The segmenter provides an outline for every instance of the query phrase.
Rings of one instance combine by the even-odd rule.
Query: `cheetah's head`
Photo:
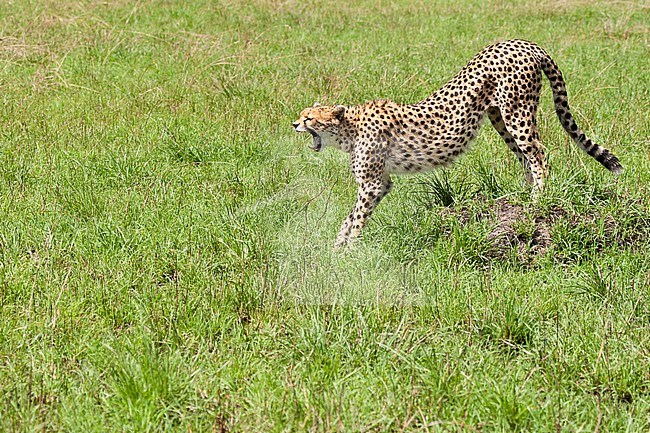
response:
[[[341,105],[331,106],[320,106],[320,104],[316,104],[312,107],[306,108],[301,112],[298,120],[293,123],[294,129],[298,132],[309,132],[313,138],[313,146],[309,147],[316,152],[321,151],[324,146],[329,145],[340,147],[340,141],[338,136],[340,127],[345,117],[346,107]]]

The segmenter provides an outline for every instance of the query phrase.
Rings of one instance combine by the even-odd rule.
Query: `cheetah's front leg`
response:
[[[355,205],[352,211],[343,222],[341,228],[334,245],[335,250],[340,248],[357,238],[374,210],[381,200],[391,190],[392,184],[390,177],[386,176],[382,179],[378,179],[370,181],[360,182]]]
[[[348,243],[350,231],[351,224],[354,214],[354,209],[346,218],[343,222],[334,244],[334,248],[336,251]]]

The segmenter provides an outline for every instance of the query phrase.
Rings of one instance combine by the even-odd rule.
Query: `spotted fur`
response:
[[[313,150],[320,151],[325,145],[338,148],[350,154],[352,171],[358,183],[358,191],[355,206],[343,223],[335,244],[338,248],[357,237],[378,203],[391,189],[390,174],[421,172],[449,164],[467,149],[468,143],[476,136],[482,119],[486,116],[523,166],[528,181],[532,184],[534,192],[542,191],[548,168],[539,138],[536,117],[544,72],[551,84],[556,111],[561,125],[580,148],[616,175],[622,171],[619,161],[610,151],[588,139],[577,125],[569,109],[565,82],[557,65],[545,51],[535,44],[521,40],[511,40],[489,46],[482,50],[454,77],[440,89],[427,98],[415,104],[405,105],[385,100],[374,101],[355,106],[313,106],[302,111],[299,118],[293,125],[297,132],[309,132],[313,138]]]

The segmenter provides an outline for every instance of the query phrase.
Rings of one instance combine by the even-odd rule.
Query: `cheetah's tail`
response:
[[[541,59],[542,69],[549,80],[552,88],[556,112],[560,122],[563,127],[576,144],[585,152],[591,156],[613,173],[618,175],[624,170],[617,157],[608,150],[589,139],[577,125],[571,113],[569,108],[565,82],[557,65],[551,57],[544,51]]]

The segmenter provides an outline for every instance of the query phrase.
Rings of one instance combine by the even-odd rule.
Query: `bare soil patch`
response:
[[[621,214],[602,213],[602,211],[582,212],[570,211],[558,206],[552,208],[543,215],[532,214],[520,205],[512,203],[506,199],[500,199],[490,208],[489,218],[496,218],[496,225],[487,238],[490,243],[489,259],[505,259],[512,256],[514,250],[518,263],[532,264],[552,247],[563,248],[554,244],[552,235],[559,226],[577,240],[583,248],[599,252],[612,245],[623,247],[643,247],[650,237],[650,215],[642,203],[630,201],[623,206]]]
[[[542,216],[529,217],[521,205],[513,204],[504,198],[496,202],[492,209],[493,213],[496,214],[496,227],[488,234],[488,239],[491,243],[490,257],[497,258],[505,258],[514,249],[519,261],[529,263],[537,256],[545,254],[551,244],[551,237],[550,228],[546,218]]]

